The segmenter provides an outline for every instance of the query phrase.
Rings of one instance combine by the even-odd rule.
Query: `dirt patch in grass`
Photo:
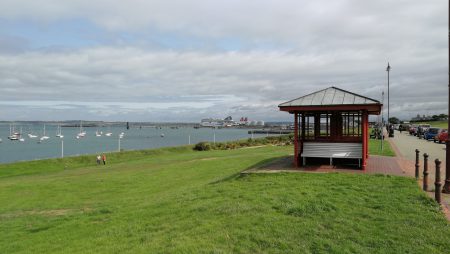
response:
[[[63,216],[72,214],[83,213],[88,213],[94,210],[91,208],[83,208],[81,209],[60,209],[40,210],[18,211],[10,213],[8,213],[0,214],[0,218],[12,218],[28,216],[39,216],[50,217]]]

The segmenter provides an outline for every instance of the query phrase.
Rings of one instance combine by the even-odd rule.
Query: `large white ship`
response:
[[[230,127],[235,125],[237,124],[233,121],[231,116],[226,117],[228,118],[222,119],[218,119],[210,118],[202,119],[200,125],[203,127]]]

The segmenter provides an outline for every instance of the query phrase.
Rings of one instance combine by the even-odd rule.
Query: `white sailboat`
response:
[[[102,132],[99,132],[97,128],[95,135],[98,137],[102,136]]]
[[[19,135],[19,139],[17,139],[21,142],[24,142],[25,140],[22,136],[22,126],[20,129]]]
[[[29,133],[27,134],[29,138],[34,139],[32,138],[37,138],[38,136],[33,134],[33,132],[31,128],[29,128]]]
[[[108,126],[107,131],[105,134],[105,136],[112,136],[113,133],[110,131],[110,126]]]
[[[15,141],[19,140],[20,134],[21,133],[17,133],[15,130],[15,127],[14,126],[10,124],[10,136],[9,134],[8,139],[12,140],[10,141]]]
[[[28,137],[34,139],[32,138],[36,138],[39,136],[35,135],[32,135],[34,134],[30,133],[29,132]]]
[[[80,132],[78,133],[76,138],[78,139],[86,136],[86,132],[83,130],[82,125],[82,121],[80,121]]]
[[[62,134],[61,125],[58,125],[56,136],[56,137],[63,138],[64,136]]]
[[[41,141],[46,140],[50,138],[49,136],[46,136],[46,125],[44,124],[43,132],[43,136],[40,137],[40,139]]]

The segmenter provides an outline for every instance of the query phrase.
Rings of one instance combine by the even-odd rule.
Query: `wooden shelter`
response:
[[[343,90],[336,87],[329,87],[329,88],[315,92],[279,105],[280,111],[286,111],[294,115],[294,164],[297,167],[307,164],[307,158],[328,158],[331,166],[338,160],[355,161],[364,170],[366,166],[368,155],[368,119],[369,115],[379,115],[381,111],[382,105],[379,101]]]

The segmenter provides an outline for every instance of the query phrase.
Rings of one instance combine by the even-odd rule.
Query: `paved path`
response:
[[[419,175],[421,179],[423,176],[423,154],[428,153],[429,157],[428,161],[429,175],[429,186],[434,189],[435,167],[434,160],[438,158],[442,161],[441,168],[441,180],[445,179],[445,163],[446,155],[445,144],[434,143],[432,140],[428,141],[415,137],[406,132],[401,133],[396,130],[394,138],[389,138],[388,140],[391,144],[397,155],[397,158],[399,163],[407,174],[413,177],[415,176],[415,149],[419,149],[420,153],[419,162],[420,166],[419,171],[420,171]]]
[[[428,153],[430,162],[435,160],[437,158],[441,160],[443,165],[445,165],[445,144],[441,144],[435,143],[432,140],[428,141],[413,136],[406,132],[401,133],[397,131],[395,133],[395,137],[388,140],[391,142],[393,142],[400,152],[402,157],[411,161],[415,161],[415,149],[419,149],[421,157],[420,159],[423,160],[423,153]]]

